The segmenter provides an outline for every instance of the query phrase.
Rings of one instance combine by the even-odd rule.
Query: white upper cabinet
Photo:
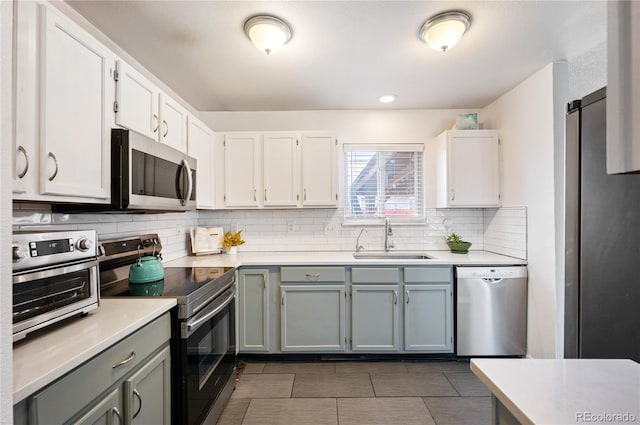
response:
[[[298,132],[259,132],[254,133],[229,133],[225,135],[225,207],[262,208],[337,207],[337,195],[336,140],[332,133]]]
[[[435,177],[436,208],[457,207],[495,207],[500,206],[500,196],[499,177],[500,173],[498,132],[494,130],[447,130],[437,137],[434,143],[434,151],[436,178]]]
[[[114,106],[116,123],[120,126],[139,133],[183,152],[187,153],[187,121],[188,111],[180,104],[162,91],[145,76],[120,59],[117,64],[116,87],[116,102]]]
[[[228,207],[258,207],[258,179],[259,171],[258,167],[261,166],[259,147],[260,136],[255,133],[249,133],[247,134],[231,134],[225,135],[224,143],[225,159],[225,205]]]
[[[197,159],[196,184],[196,197],[198,209],[215,209],[214,162],[214,145],[215,133],[199,120],[192,116],[188,116],[187,136],[188,144],[188,155]]]
[[[263,200],[263,206],[268,206],[295,207],[299,198],[298,188],[297,163],[297,148],[298,142],[296,133],[276,133],[274,134],[265,134],[263,138],[263,175],[264,179]]]
[[[336,147],[337,143],[336,139],[332,134],[320,133],[303,133],[301,154],[302,156],[302,206],[312,206],[337,207],[337,186]]]
[[[159,114],[161,122],[160,127],[159,141],[183,152],[187,152],[187,119],[188,113],[186,109],[170,97],[162,92],[159,97],[160,99]]]
[[[640,172],[640,94],[640,49],[638,45],[640,38],[640,3],[632,1],[607,2],[608,11],[607,16],[607,60],[608,64],[607,75],[606,153],[607,173],[612,174],[634,172]]]
[[[116,124],[134,131],[153,139],[158,139],[159,121],[158,111],[160,90],[147,78],[126,63],[121,60],[117,60],[116,95],[117,102],[114,107]]]
[[[111,76],[116,60],[110,51],[74,22],[47,5],[34,2],[17,2],[15,21],[16,25],[15,55],[16,79],[16,119],[14,171],[14,199],[23,200],[106,203],[110,196],[110,132],[113,122],[110,110],[115,87]]]

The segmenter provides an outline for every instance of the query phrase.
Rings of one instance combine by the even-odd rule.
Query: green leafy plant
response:
[[[452,233],[450,234],[442,237],[445,242],[459,243],[463,242],[463,241],[460,236],[455,233]]]
[[[227,231],[224,235],[224,239],[223,244],[225,248],[225,249],[229,250],[231,247],[241,245],[245,243],[246,242],[242,239],[241,234],[242,230],[240,230],[236,232]]]

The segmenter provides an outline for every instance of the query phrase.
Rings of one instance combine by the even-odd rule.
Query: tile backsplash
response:
[[[246,242],[238,250],[257,251],[354,251],[357,236],[363,228],[367,229],[360,242],[368,250],[382,250],[384,243],[384,226],[342,225],[342,209],[284,210],[227,210],[156,214],[68,214],[52,213],[50,207],[45,204],[15,203],[13,213],[13,230],[97,229],[99,239],[103,239],[147,233],[157,233],[162,239],[164,260],[171,260],[188,255],[190,251],[189,229],[195,226],[222,226],[225,230],[240,229]],[[456,232],[473,244],[471,250],[485,250],[526,259],[526,207],[492,209],[428,209],[426,223],[406,225],[394,224],[392,219],[394,250],[448,250],[442,238],[445,233]]]

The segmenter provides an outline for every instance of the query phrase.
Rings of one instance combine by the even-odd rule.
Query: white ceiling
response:
[[[434,109],[483,107],[552,61],[572,60],[606,40],[606,2],[601,1],[301,1],[73,1],[69,4],[198,110],[223,111],[350,109]],[[464,10],[472,15],[471,27],[460,42],[446,54],[432,50],[418,38],[417,32],[425,20],[435,14],[452,9]],[[273,14],[287,21],[293,29],[292,40],[276,55],[268,56],[255,49],[244,34],[243,23],[249,17],[259,13]],[[383,94],[397,94],[397,101],[386,106],[376,100]]]

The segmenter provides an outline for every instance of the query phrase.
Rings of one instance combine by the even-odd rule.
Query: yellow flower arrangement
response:
[[[223,243],[224,247],[228,250],[232,247],[244,244],[246,242],[242,239],[241,234],[242,230],[240,230],[236,232],[227,231],[224,235],[224,239]]]

